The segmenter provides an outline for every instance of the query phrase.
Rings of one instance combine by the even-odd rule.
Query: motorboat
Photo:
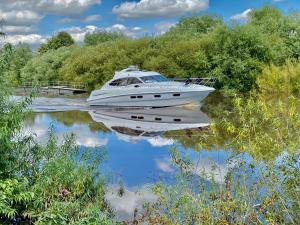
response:
[[[138,108],[134,109],[126,108],[105,108],[90,110],[89,113],[94,121],[105,125],[109,129],[117,134],[119,138],[128,142],[133,142],[139,140],[146,140],[162,136],[165,132],[169,131],[190,129],[207,127],[210,125],[210,121],[206,114],[199,110],[194,110],[177,107],[165,107],[163,108]]]
[[[193,84],[189,82],[177,82],[168,80],[167,78],[159,73],[151,71],[141,71],[135,66],[130,66],[129,68],[116,72],[112,80],[108,81],[101,89],[93,91],[87,101],[90,106],[102,106],[125,107],[162,107],[183,105],[190,104],[198,104],[211,92],[215,90],[214,88],[201,85]]]

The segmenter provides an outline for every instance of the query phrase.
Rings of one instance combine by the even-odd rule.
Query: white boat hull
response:
[[[104,91],[100,91],[93,93],[88,100],[88,104],[91,106],[102,106],[125,107],[158,107],[177,106],[181,105],[194,104],[198,105],[212,90],[211,88],[207,90],[192,90],[176,92],[175,90],[170,92],[139,92],[133,92],[126,94],[116,93],[118,94],[113,95]]]

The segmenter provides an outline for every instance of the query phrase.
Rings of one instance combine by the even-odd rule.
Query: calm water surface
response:
[[[98,167],[102,173],[107,175],[111,188],[107,195],[108,200],[114,208],[119,219],[127,219],[131,217],[135,208],[141,208],[144,201],[155,201],[155,197],[151,192],[149,187],[156,182],[161,180],[171,184],[178,169],[172,162],[170,148],[175,147],[193,161],[195,165],[193,173],[198,176],[204,171],[215,176],[216,182],[224,183],[224,178],[231,165],[226,162],[229,153],[220,148],[207,150],[199,148],[197,140],[206,133],[211,121],[207,112],[203,112],[200,107],[186,108],[136,109],[125,109],[90,108],[85,104],[85,99],[36,98],[30,108],[35,112],[27,121],[24,128],[26,132],[35,133],[38,142],[43,143],[47,142],[49,126],[53,126],[59,141],[63,141],[65,134],[72,133],[76,135],[76,141],[82,153],[87,148],[94,148],[106,154],[106,160]],[[121,197],[116,194],[121,181],[124,186],[126,194]]]

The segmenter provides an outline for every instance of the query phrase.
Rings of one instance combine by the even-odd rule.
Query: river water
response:
[[[221,148],[204,149],[198,144],[198,140],[205,136],[211,122],[210,113],[198,107],[180,108],[136,109],[89,108],[83,98],[47,98],[41,97],[34,99],[30,108],[34,112],[27,120],[23,130],[27,133],[34,133],[37,141],[42,144],[47,142],[49,126],[52,126],[59,141],[62,142],[66,134],[73,133],[76,137],[76,143],[80,148],[81,153],[88,148],[92,148],[105,154],[105,160],[99,167],[99,171],[107,176],[110,187],[106,197],[114,209],[118,219],[123,220],[132,219],[135,209],[141,210],[145,201],[152,202],[156,200],[151,191],[151,185],[159,181],[172,183],[178,168],[172,161],[170,150],[175,147],[179,152],[183,152],[194,164],[192,173],[199,175],[204,172],[213,175],[218,183],[223,183],[226,175],[232,164],[227,162],[229,153]],[[123,196],[117,195],[121,183],[125,191]]]

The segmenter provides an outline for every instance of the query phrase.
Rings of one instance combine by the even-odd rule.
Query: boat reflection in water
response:
[[[111,108],[90,110],[89,112],[93,120],[97,122],[102,123],[109,129],[117,134],[119,140],[134,143],[143,140],[153,143],[153,139],[162,141],[162,135],[166,132],[176,130],[182,130],[209,126],[210,122],[207,116],[198,109],[191,109],[175,107],[167,107],[167,108],[123,109]],[[139,177],[138,173],[145,174],[149,177],[165,176],[165,179],[173,179],[173,174],[176,170],[176,166],[172,164],[171,156],[169,156],[168,151],[155,151],[149,154],[149,152],[141,149],[138,151],[128,151],[124,154],[123,148],[121,156],[126,161],[121,168],[119,164],[117,168],[126,171],[125,176],[134,176]],[[143,206],[146,202],[151,204],[155,202],[157,198],[151,190],[151,184],[144,183],[140,183],[138,190],[131,186],[125,186],[124,191],[124,195],[120,196],[118,186],[111,185],[109,191],[106,195],[106,199],[110,204],[114,210],[117,220],[121,221],[126,220],[132,220],[135,211],[142,212]],[[130,174],[129,166],[125,159],[130,160],[130,165],[134,167],[139,164],[143,165],[137,172]],[[138,163],[131,159],[140,159]],[[154,174],[148,174],[150,170]],[[119,158],[120,151],[117,152]],[[136,154],[133,158],[131,154]],[[151,162],[151,154],[153,158]],[[111,156],[114,153],[110,152]],[[148,178],[141,178],[146,180]],[[139,155],[146,154],[143,156]]]
[[[102,123],[110,130],[117,133],[118,137],[123,140],[129,142],[134,142],[140,140],[145,140],[163,135],[166,131],[180,130],[203,127],[209,126],[210,122],[208,117],[203,112],[199,110],[176,107],[168,107],[164,108],[149,108],[139,109],[117,108],[95,108],[89,111],[90,114],[93,120],[97,122]]]

